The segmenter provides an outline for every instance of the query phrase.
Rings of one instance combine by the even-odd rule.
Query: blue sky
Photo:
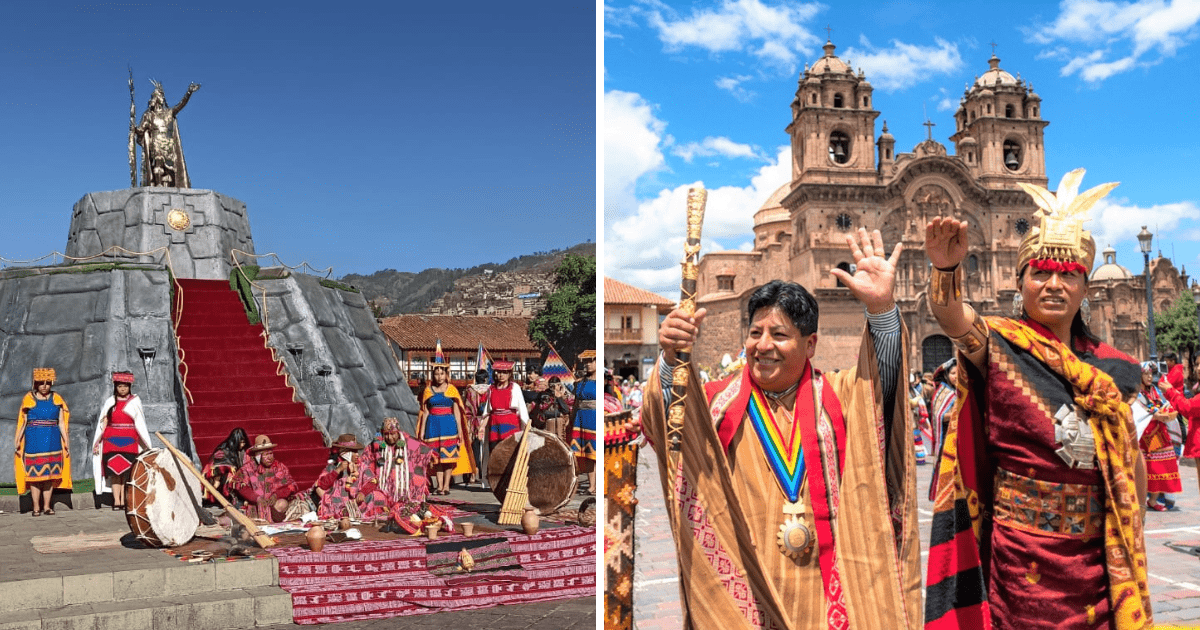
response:
[[[0,210],[0,256],[21,261],[64,249],[73,204],[88,192],[128,188],[127,141],[129,99],[126,64],[133,66],[139,117],[151,93],[150,77],[163,83],[169,103],[175,105],[192,81],[203,84],[180,115],[181,134],[193,187],[215,190],[247,202],[257,252],[277,252],[286,263],[334,267],[335,276],[391,268],[414,271],[430,267],[466,267],[595,239],[596,159],[596,5],[581,0],[545,0],[519,3],[275,2],[4,2],[0,6]]]
[[[874,88],[877,138],[885,120],[900,152],[907,152],[926,138],[925,115],[935,124],[932,135],[952,152],[953,114],[967,84],[987,70],[993,42],[1002,68],[1032,84],[1042,100],[1049,188],[1073,168],[1087,168],[1083,188],[1115,180],[1122,184],[1096,208],[1088,225],[1102,250],[1109,243],[1118,250],[1118,262],[1139,274],[1144,264],[1134,236],[1145,223],[1156,235],[1154,246],[1194,275],[1200,274],[1200,193],[1195,172],[1200,161],[1196,109],[1200,0],[1015,2],[985,4],[942,1],[823,3],[767,0],[680,2],[607,0],[604,9],[605,274],[668,295],[677,295],[686,188],[700,182],[710,190],[705,227],[705,250],[749,248],[753,213],[791,175],[787,154],[790,107],[803,66],[819,58],[830,27],[838,56],[863,69]]]

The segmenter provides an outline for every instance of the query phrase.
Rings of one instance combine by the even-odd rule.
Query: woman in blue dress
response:
[[[580,493],[586,495],[594,495],[596,491],[595,478],[596,450],[596,354],[594,350],[586,350],[579,355],[579,359],[585,363],[586,377],[575,382],[574,391],[575,401],[572,425],[570,447],[576,458],[577,470],[587,473],[588,483],[588,490]]]
[[[467,457],[462,446],[462,399],[458,391],[448,380],[448,371],[446,365],[435,365],[432,374],[432,383],[423,391],[418,421],[418,433],[426,443],[435,450],[435,463],[432,468],[436,476],[438,489],[432,494],[448,495],[451,479],[462,459]]]
[[[15,440],[15,474],[18,494],[23,494],[27,485],[32,489],[32,516],[53,515],[52,494],[55,487],[72,489],[71,481],[68,425],[69,411],[63,398],[51,389],[57,375],[53,368],[35,368],[33,372],[33,389],[24,396],[18,416]]]

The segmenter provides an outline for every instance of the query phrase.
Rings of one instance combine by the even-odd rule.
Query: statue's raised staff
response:
[[[142,186],[191,188],[177,122],[177,117],[188,102],[192,94],[200,88],[200,83],[191,83],[186,93],[174,107],[168,107],[162,84],[152,80],[154,90],[139,124],[131,127],[130,133],[143,150],[142,171]],[[133,96],[131,85],[131,101]]]

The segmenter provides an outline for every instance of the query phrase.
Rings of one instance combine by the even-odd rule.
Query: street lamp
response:
[[[1149,353],[1151,363],[1157,363],[1157,353],[1153,309],[1152,284],[1150,275],[1149,256],[1152,246],[1153,235],[1147,230],[1147,226],[1143,226],[1141,231],[1137,236],[1140,249],[1144,255],[1145,263],[1145,279],[1147,299]]]

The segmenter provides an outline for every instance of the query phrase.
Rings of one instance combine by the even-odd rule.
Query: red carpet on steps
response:
[[[321,434],[313,428],[313,422],[302,403],[293,401],[293,394],[270,351],[264,344],[262,324],[250,325],[238,294],[231,289],[228,281],[180,279],[176,299],[182,299],[182,308],[177,325],[182,359],[186,364],[185,383],[193,398],[188,409],[191,432],[202,464],[207,464],[214,449],[237,427],[243,427],[252,441],[256,435],[267,434],[276,445],[276,458],[287,465],[301,489],[311,486],[325,466],[328,450]]]

